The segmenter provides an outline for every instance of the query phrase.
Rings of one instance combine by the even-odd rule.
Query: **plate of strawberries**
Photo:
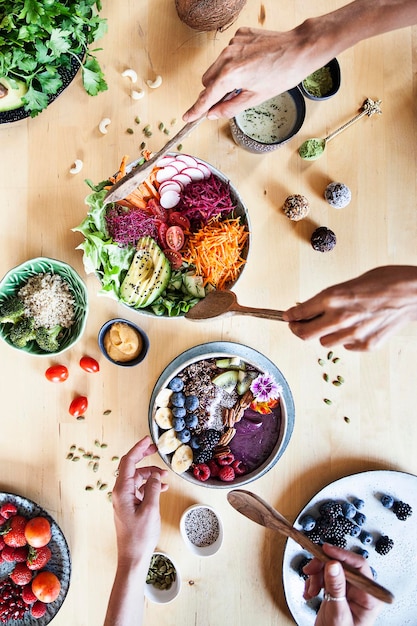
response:
[[[71,562],[69,550],[66,540],[60,528],[50,515],[36,503],[22,496],[10,493],[0,492],[0,623],[18,626],[44,626],[52,620],[60,608],[68,591],[71,572]]]

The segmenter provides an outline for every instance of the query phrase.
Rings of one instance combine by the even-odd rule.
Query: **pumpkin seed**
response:
[[[345,415],[344,420],[346,423],[350,423],[350,418],[346,416]]]
[[[340,383],[344,383],[345,382],[343,377],[339,375],[338,374],[337,379]]]
[[[107,415],[111,414],[111,410],[109,409],[108,409],[104,411],[103,414],[104,415],[106,416]]]
[[[329,399],[328,398],[324,398],[323,400],[327,405],[331,405],[332,403],[333,402]]]
[[[66,459],[68,460],[72,460],[74,455],[73,456],[73,452],[72,454],[71,452],[67,454]]]
[[[334,354],[331,350],[329,353],[328,351],[327,358],[329,360],[331,360],[333,357]]]
[[[329,381],[329,377],[327,373],[324,373],[323,375],[323,379],[327,382]]]
[[[341,386],[342,383],[338,380],[333,380],[332,383],[335,386]]]
[[[320,358],[319,360],[318,358],[318,363],[320,366],[324,366],[325,362],[324,360]]]

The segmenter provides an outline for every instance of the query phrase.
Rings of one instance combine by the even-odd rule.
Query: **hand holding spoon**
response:
[[[355,122],[366,115],[369,117],[376,113],[381,114],[382,112],[380,106],[381,100],[374,101],[368,97],[364,102],[361,108],[361,112],[354,117],[339,128],[332,132],[327,137],[322,139],[318,138],[311,138],[302,143],[298,151],[300,156],[305,160],[317,160],[323,153],[327,143],[337,135],[350,126]]]
[[[209,293],[185,314],[185,318],[193,320],[202,320],[209,319],[223,315],[230,315],[234,314],[249,315],[266,319],[282,321],[282,315],[283,311],[269,309],[248,307],[242,306],[238,304],[235,293],[231,291],[215,290]]]
[[[227,499],[232,506],[243,515],[255,522],[268,528],[275,530],[292,539],[311,554],[322,562],[326,562],[332,560],[322,549],[319,545],[312,542],[300,531],[293,527],[290,522],[261,498],[255,494],[244,490],[232,490],[227,495]],[[344,570],[346,579],[350,584],[372,595],[382,601],[390,604],[394,602],[394,597],[391,592],[371,579],[367,577],[346,563],[340,562]]]

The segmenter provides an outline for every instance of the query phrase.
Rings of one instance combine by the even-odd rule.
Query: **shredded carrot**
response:
[[[154,198],[159,201],[160,197],[158,190],[159,184],[156,180],[156,173],[159,168],[155,168],[144,182],[140,184],[138,188],[117,204],[131,208],[139,208],[142,210],[146,210],[148,201],[152,198]],[[126,154],[122,159],[117,175],[109,177],[109,181],[111,185],[107,185],[104,189],[110,189],[113,184],[117,182],[126,175],[126,168],[128,157]],[[152,152],[144,150],[142,154],[147,161],[152,156]]]
[[[240,218],[221,221],[213,219],[198,231],[190,236],[187,243],[188,250],[183,255],[184,260],[195,266],[197,274],[203,277],[204,285],[210,284],[219,289],[224,289],[227,283],[236,281],[241,270],[246,261],[241,255],[244,246],[247,241],[249,234],[245,226],[240,223]]]

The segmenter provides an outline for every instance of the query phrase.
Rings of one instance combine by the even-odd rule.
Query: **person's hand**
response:
[[[155,466],[148,466],[139,468],[135,465],[158,450],[148,435],[141,440],[126,454],[120,460],[117,477],[112,494],[117,542],[118,556],[119,560],[139,561],[146,555],[151,555],[159,538],[161,524],[159,502],[161,491],[165,491],[169,487],[161,481],[169,473]]]
[[[342,344],[348,350],[369,350],[377,347],[400,327],[406,323],[417,319],[417,266],[383,266],[370,271],[352,280],[329,287],[307,301],[289,309],[283,315],[283,319],[288,322],[292,332],[302,339],[320,339],[321,344],[326,347]]]
[[[366,561],[363,557],[350,551],[344,550],[328,544],[323,544],[323,551],[334,560],[324,563],[315,558],[303,568],[308,577],[305,587],[304,597],[307,601],[318,595],[322,588],[325,592],[325,598],[322,602],[314,626],[372,626],[382,607],[382,603],[372,596],[346,582],[343,568],[340,562],[345,562],[366,576],[372,578],[371,570]]]
[[[309,20],[292,30],[287,32],[268,31],[245,27],[239,28],[228,45],[203,75],[202,82],[205,88],[200,94],[196,102],[183,116],[184,121],[191,121],[208,112],[208,118],[226,117],[230,118],[245,109],[258,104],[297,85],[310,73],[332,58],[332,51],[322,54],[314,51],[314,39],[308,35],[314,20]],[[227,102],[214,106],[222,97],[236,89],[242,89],[241,93]]]

